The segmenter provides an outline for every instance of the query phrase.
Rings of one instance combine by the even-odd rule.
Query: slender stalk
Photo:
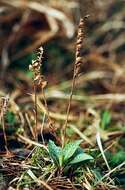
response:
[[[63,128],[62,141],[62,147],[64,147],[66,135],[66,130],[68,122],[70,111],[71,105],[73,94],[73,93],[75,86],[75,80],[76,76],[75,78],[75,73],[74,71],[73,78],[71,88],[71,90],[68,103],[67,111],[66,118]],[[74,69],[75,71],[75,68]]]
[[[44,102],[47,115],[48,119],[50,123],[50,126],[53,127],[52,125],[52,121],[50,117],[49,111],[46,98],[44,91],[44,88],[42,88],[42,93]]]
[[[5,122],[4,115],[3,113],[2,120],[2,125],[4,138],[5,144],[5,148],[7,152],[9,152],[8,147],[7,138],[5,128]]]
[[[40,88],[46,85],[46,83],[43,78],[43,77],[40,72],[40,70],[42,62],[43,48],[41,47],[38,49],[37,56],[36,60],[32,60],[32,64],[29,65],[29,70],[31,70],[33,72],[34,76],[33,78],[34,82],[33,86],[34,90],[34,112],[35,128],[34,126],[35,139],[38,140],[37,133],[38,117],[37,101],[37,87],[41,87]]]
[[[34,110],[35,124],[34,130],[35,136],[36,141],[38,137],[37,138],[37,133],[38,119],[38,115],[37,102],[37,92],[35,82],[34,85]]]
[[[83,41],[84,33],[83,29],[84,25],[84,19],[81,18],[79,24],[77,37],[76,46],[75,60],[73,74],[72,84],[71,89],[68,106],[67,109],[67,115],[62,131],[63,135],[62,133],[62,147],[64,146],[66,135],[66,130],[68,122],[69,115],[70,113],[71,105],[73,94],[73,93],[75,86],[75,80],[79,73],[81,67],[82,61],[81,52]]]
[[[8,96],[6,97],[2,100],[2,107],[1,116],[1,120],[3,132],[5,144],[6,154],[9,154],[8,146],[6,133],[5,126],[5,117],[7,109],[9,99]]]

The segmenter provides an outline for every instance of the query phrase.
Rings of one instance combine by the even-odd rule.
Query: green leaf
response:
[[[63,150],[64,160],[65,161],[72,157],[74,153],[75,153],[79,146],[82,141],[83,140],[77,140],[77,141],[66,144]]]
[[[76,164],[84,161],[93,160],[93,157],[85,153],[81,153],[77,155],[69,164]]]
[[[77,155],[82,154],[84,153],[83,149],[80,147],[79,146],[71,158],[70,161],[74,159]]]
[[[103,129],[106,129],[109,124],[110,124],[111,120],[111,115],[109,111],[104,111],[102,114],[102,116],[101,125]]]
[[[49,139],[48,147],[49,153],[55,164],[55,165],[60,166],[62,166],[62,160],[63,158],[62,153],[62,149],[60,147],[56,146],[54,142],[50,140]]]

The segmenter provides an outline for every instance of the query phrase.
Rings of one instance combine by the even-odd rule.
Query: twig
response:
[[[37,142],[31,140],[19,134],[17,135],[20,139],[21,140],[28,144],[37,146],[43,148],[48,151],[47,147],[44,145]]]

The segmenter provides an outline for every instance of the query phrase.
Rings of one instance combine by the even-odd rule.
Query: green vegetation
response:
[[[1,67],[0,72],[0,190],[90,190],[125,190],[125,86],[125,68],[124,64],[125,56],[125,44],[124,40],[125,36],[125,7],[123,1],[109,0],[111,1],[101,0],[28,0],[19,1],[9,0],[0,0],[0,63]]]

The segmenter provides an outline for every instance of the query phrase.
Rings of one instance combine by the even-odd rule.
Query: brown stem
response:
[[[34,85],[34,110],[35,114],[34,112],[35,117],[34,115],[35,119],[35,129],[34,127],[35,138],[37,141],[37,131],[38,119],[38,115],[37,102],[37,92],[35,82]]]
[[[61,132],[63,132],[62,137],[62,147],[64,147],[66,135],[66,130],[68,122],[68,120],[70,112],[71,105],[73,93],[75,86],[75,79],[76,77],[75,72],[76,68],[74,64],[74,71],[72,83],[71,90],[69,98],[67,110],[67,112],[66,116],[67,114],[66,119],[63,127],[63,131]]]
[[[8,154],[9,151],[8,148],[7,138],[5,128],[5,120],[4,115],[5,117],[4,110],[2,110],[1,117],[2,115],[1,119],[3,131],[4,138],[5,144],[5,148]],[[4,100],[3,102],[3,107],[4,105]]]
[[[66,130],[68,122],[69,115],[71,107],[71,104],[73,93],[75,86],[75,80],[78,75],[82,62],[82,58],[80,54],[80,52],[82,48],[84,33],[83,29],[84,25],[84,19],[81,18],[79,24],[77,37],[76,46],[75,62],[74,64],[73,77],[71,89],[69,100],[68,106],[67,109],[67,115],[63,128],[62,133],[63,131],[62,138],[62,146],[64,146],[65,139],[66,135]]]
[[[44,88],[42,88],[42,93],[45,106],[47,114],[51,127],[54,127],[52,125],[52,121],[50,117],[47,103],[44,91]]]

